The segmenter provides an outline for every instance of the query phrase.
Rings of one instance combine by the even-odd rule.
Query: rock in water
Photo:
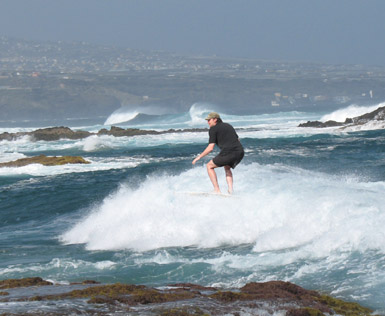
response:
[[[334,127],[341,126],[345,127],[349,125],[350,126],[362,125],[367,123],[371,121],[385,121],[385,107],[379,107],[378,109],[369,113],[359,116],[352,118],[346,118],[345,122],[338,122],[331,120],[325,122],[315,121],[307,121],[309,122],[299,124],[298,127],[313,127],[317,128]]]
[[[15,161],[3,163],[0,163],[0,167],[20,167],[28,165],[37,163],[40,164],[47,166],[51,166],[69,164],[89,164],[90,162],[79,156],[74,156],[48,157],[44,155],[39,155],[39,156],[24,158],[19,159]]]
[[[91,133],[86,131],[74,131],[67,127],[52,127],[54,128],[49,128],[39,129],[31,133],[31,134],[35,140],[39,140],[50,141],[57,140],[65,138],[66,139],[80,139],[85,138],[91,135]]]

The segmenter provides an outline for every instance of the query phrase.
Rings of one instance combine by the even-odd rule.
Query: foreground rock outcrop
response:
[[[43,155],[31,157],[26,158],[22,158],[15,161],[0,163],[0,167],[20,167],[25,166],[31,164],[41,164],[47,166],[51,166],[69,164],[89,164],[90,162],[79,156],[65,156],[55,157],[57,156],[50,157]]]
[[[31,141],[56,141],[60,139],[74,139],[72,140],[82,139],[94,135],[109,135],[117,137],[127,136],[146,135],[153,135],[171,133],[192,132],[207,131],[207,129],[188,129],[180,130],[170,129],[165,131],[145,130],[130,128],[125,129],[114,126],[112,126],[110,130],[104,129],[99,130],[97,133],[93,133],[86,131],[74,131],[67,127],[55,127],[40,129],[30,132],[23,132],[11,133],[5,132],[0,134],[0,141],[4,140],[11,141],[15,140],[22,137],[29,136],[31,139]]]
[[[378,109],[372,112],[359,116],[352,118],[348,118],[343,122],[338,122],[331,120],[325,122],[315,121],[309,121],[305,123],[299,124],[299,127],[311,127],[320,128],[331,127],[335,127],[342,126],[340,127],[362,125],[372,121],[385,121],[385,107],[379,107]]]
[[[69,286],[55,285],[40,278],[29,278],[25,279],[0,281],[0,291],[5,291],[0,298],[0,303],[12,302],[14,310],[3,315],[23,315],[23,309],[28,308],[28,315],[39,315],[44,305],[50,307],[50,315],[66,315],[74,312],[71,301],[76,302],[76,314],[89,315],[109,315],[113,314],[140,315],[184,316],[195,315],[239,315],[246,313],[253,315],[260,315],[261,311],[270,314],[280,311],[287,316],[315,316],[330,315],[363,316],[370,315],[372,311],[355,303],[350,303],[300,287],[292,283],[279,281],[272,281],[264,283],[248,283],[244,287],[232,291],[186,283],[172,284],[162,289],[153,288],[141,285],[122,284],[118,283],[101,285],[93,281],[73,284]],[[37,308],[36,301],[41,302]],[[23,302],[18,309],[18,303]]]

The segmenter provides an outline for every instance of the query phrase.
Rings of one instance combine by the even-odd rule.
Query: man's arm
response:
[[[200,159],[212,152],[215,146],[215,143],[210,143],[203,152],[199,155],[193,160],[192,164],[195,165],[196,162]]]

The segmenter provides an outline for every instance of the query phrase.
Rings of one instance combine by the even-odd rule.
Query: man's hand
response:
[[[196,162],[200,159],[200,155],[197,155],[199,156],[195,158],[192,162],[192,163],[194,166]]]

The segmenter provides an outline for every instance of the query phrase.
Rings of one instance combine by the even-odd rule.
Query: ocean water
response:
[[[12,141],[0,141],[0,162],[36,155],[81,155],[92,163],[87,165],[70,165],[49,167],[38,165],[0,169],[0,279],[37,276],[61,284],[88,279],[104,282],[124,282],[160,286],[178,282],[188,282],[217,287],[239,287],[253,281],[285,280],[347,300],[357,302],[383,313],[385,308],[385,130],[380,122],[349,129],[329,128],[325,129],[299,128],[298,124],[309,120],[342,119],[369,112],[382,104],[369,107],[351,106],[328,113],[287,112],[242,116],[222,114],[223,120],[236,126],[246,153],[244,159],[234,172],[234,196],[230,198],[192,195],[188,192],[209,192],[213,190],[204,166],[215,153],[192,166],[191,161],[207,146],[208,132],[173,133],[130,137],[94,136],[81,140],[33,141],[27,137]],[[209,105],[194,104],[188,112],[179,114],[136,115],[136,111],[120,110],[102,122],[80,126],[69,121],[67,126],[93,132],[111,125],[160,130],[207,127],[204,117],[212,109]],[[0,133],[36,129],[30,127],[15,126],[0,128]],[[224,171],[220,168],[217,172],[221,189],[226,192]]]

